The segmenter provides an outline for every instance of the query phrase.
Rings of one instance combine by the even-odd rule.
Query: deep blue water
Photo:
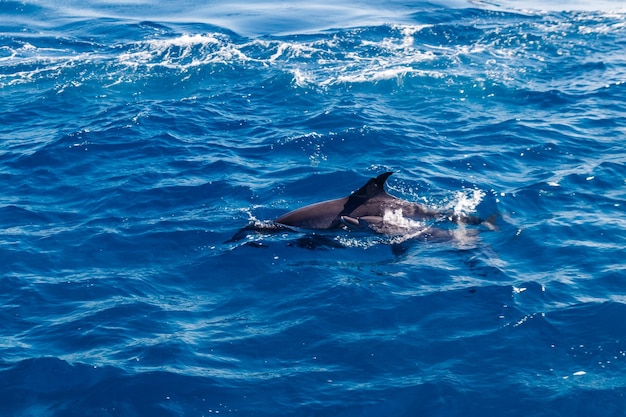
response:
[[[235,6],[220,2],[41,1],[0,1],[0,322],[0,415],[7,416],[396,416],[624,416],[626,412],[626,10],[620,1],[556,7],[480,2],[314,2],[297,4],[249,1]],[[388,184],[390,194],[433,207],[486,217],[497,214],[497,229],[449,224],[453,239],[434,240],[344,230],[265,233],[245,225],[264,225],[292,208],[346,195],[384,171],[395,171]]]

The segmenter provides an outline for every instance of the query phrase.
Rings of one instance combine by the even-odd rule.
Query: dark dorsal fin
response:
[[[363,186],[358,190],[352,193],[350,197],[365,198],[370,198],[385,192],[384,185],[388,177],[394,173],[392,172],[386,172],[382,174],[375,178],[372,178]]]
[[[342,211],[338,216],[348,215],[359,206],[369,199],[382,194],[386,194],[384,187],[384,185],[387,179],[393,172],[386,172],[375,178],[371,178],[366,184],[356,191],[351,194],[346,202]]]

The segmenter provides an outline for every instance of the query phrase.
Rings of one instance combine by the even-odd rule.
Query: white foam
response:
[[[240,46],[236,45],[228,36],[216,33],[212,34],[185,34],[174,38],[162,39],[153,39],[133,44],[128,51],[120,54],[117,60],[124,65],[136,68],[141,66],[152,67],[158,66],[181,69],[213,63],[245,62],[251,60],[241,50]]]
[[[398,79],[411,76],[441,77],[437,71],[416,68],[416,64],[441,58],[428,48],[414,46],[414,34],[428,26],[408,25],[393,25],[390,36],[377,41],[363,40],[355,49],[348,52],[338,48],[336,39],[292,40],[274,40],[254,39],[240,43],[225,34],[186,34],[173,38],[148,40],[130,45],[129,50],[118,55],[118,61],[124,65],[136,68],[143,66],[150,67],[160,66],[180,69],[207,64],[244,65],[257,65],[278,67],[293,75],[295,86],[311,85],[325,87],[338,84],[375,82]],[[375,49],[381,53],[372,54],[371,49]]]
[[[422,221],[415,220],[404,216],[401,208],[396,210],[385,210],[383,217],[383,222],[397,227],[400,229],[405,229],[408,231],[413,231],[418,230],[423,231],[425,227],[425,223]]]
[[[484,191],[477,189],[471,189],[473,190],[468,190],[456,192],[453,200],[450,205],[455,215],[468,215],[474,212],[485,196],[486,195]]]
[[[404,216],[402,209],[395,210],[385,210],[383,217],[383,227],[378,231],[389,235],[389,243],[394,244],[398,244],[424,235],[428,231],[429,227],[424,221],[421,221]]]

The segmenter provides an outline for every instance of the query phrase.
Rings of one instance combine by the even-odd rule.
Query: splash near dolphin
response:
[[[449,211],[439,211],[431,209],[421,204],[402,200],[387,193],[384,186],[386,181],[393,172],[386,172],[372,179],[349,196],[305,206],[285,214],[276,219],[275,223],[288,226],[306,229],[333,229],[343,227],[354,229],[369,229],[377,233],[386,234],[400,234],[406,232],[417,221],[423,222],[427,220],[456,222],[466,224],[482,224],[482,220],[476,217],[466,216]]]

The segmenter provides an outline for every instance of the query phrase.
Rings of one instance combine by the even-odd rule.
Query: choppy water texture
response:
[[[516,9],[517,4],[469,3],[249,3],[241,5],[131,2],[6,2],[0,2],[0,300],[0,415],[22,416],[205,416],[219,413],[245,416],[304,415],[331,416],[623,416],[626,409],[626,216],[626,11],[620,1],[568,6],[569,10]],[[497,230],[467,225],[450,225],[451,240],[399,239],[358,231],[268,233],[245,225],[260,225],[302,205],[344,196],[384,171],[395,171],[388,184],[390,194],[436,208],[486,217],[498,213]]]

